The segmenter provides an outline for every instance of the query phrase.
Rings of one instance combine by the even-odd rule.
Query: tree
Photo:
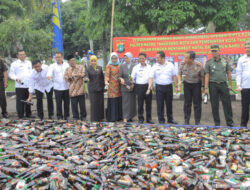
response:
[[[250,30],[250,0],[247,0],[247,9],[246,14],[244,14],[242,18],[240,24],[239,22],[239,26],[240,30]]]
[[[172,34],[177,32],[186,26],[191,27],[196,27],[201,23],[206,27],[211,20],[216,26],[216,31],[223,31],[236,30],[237,24],[241,17],[245,12],[246,0],[219,0],[209,0],[211,1],[203,0],[190,1],[182,0],[172,0],[174,1],[166,0],[119,0],[116,7],[117,16],[120,22],[124,25],[126,29],[133,31],[138,30],[140,25],[138,23],[144,24],[148,32],[150,33],[154,31],[159,35],[166,34]]]
[[[1,52],[3,55],[7,55],[10,57],[16,53],[18,48],[23,48],[26,52],[28,56],[32,58],[46,60],[51,55],[52,51],[51,42],[52,44],[52,33],[49,33],[43,30],[35,30],[31,28],[31,20],[29,19],[16,20],[15,17],[11,17],[0,24],[0,46]]]
[[[1,0],[0,3],[0,23],[7,19],[10,16],[20,16],[24,13],[23,12],[22,8],[20,4],[13,0]]]

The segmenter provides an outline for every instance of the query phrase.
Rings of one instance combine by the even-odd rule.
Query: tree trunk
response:
[[[107,46],[108,45],[107,42],[107,38],[105,28],[102,36],[103,51],[103,55],[104,67],[105,69],[108,61],[108,54],[109,54],[107,50],[108,49]]]

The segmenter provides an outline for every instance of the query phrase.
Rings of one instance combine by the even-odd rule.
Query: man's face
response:
[[[139,58],[139,63],[144,64],[145,64],[146,60],[146,57],[142,55],[140,55]]]
[[[26,55],[24,51],[20,51],[22,52],[18,52],[18,59],[22,60],[20,61],[25,61],[26,57]]]
[[[185,55],[184,53],[184,63],[186,64],[190,63],[190,56],[187,52]]]
[[[37,72],[41,72],[42,70],[42,64],[40,63],[38,63],[33,66],[33,67]]]
[[[248,56],[250,56],[250,45],[245,45],[245,51]]]
[[[215,58],[216,58],[220,56],[220,51],[218,50],[212,50],[211,53],[214,59]]]
[[[59,63],[59,64],[63,62],[63,56],[62,55],[58,53],[58,54],[55,55],[56,62]]]
[[[78,52],[75,52],[75,55],[78,56]]]
[[[156,62],[162,64],[164,59],[164,58],[161,57],[160,54],[156,54]]]
[[[76,61],[75,58],[71,58],[73,59],[68,60],[68,62],[70,65],[71,66],[75,66],[76,65]]]

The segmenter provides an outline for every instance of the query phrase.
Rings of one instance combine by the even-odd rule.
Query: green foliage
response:
[[[31,28],[31,21],[30,19],[26,19],[18,20],[13,17],[11,17],[0,24],[0,48],[2,51],[3,55],[6,54],[10,56],[10,54],[14,54],[17,50],[18,48],[23,47],[29,57],[39,59],[46,59],[50,56],[51,52],[52,34],[45,31],[41,29],[39,30],[35,30]]]
[[[243,15],[240,23],[239,24],[239,28],[242,30],[250,30],[250,0],[247,0],[247,4],[246,8],[247,8],[246,14]]]

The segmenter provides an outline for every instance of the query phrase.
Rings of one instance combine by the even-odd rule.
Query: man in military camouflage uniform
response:
[[[2,114],[4,118],[8,118],[7,107],[5,92],[5,88],[7,88],[8,84],[8,79],[7,68],[2,59],[0,57],[0,105],[2,110]]]
[[[222,103],[227,126],[234,126],[231,102],[229,91],[232,89],[232,79],[231,70],[232,70],[230,65],[226,59],[220,56],[220,52],[219,45],[215,44],[211,46],[211,52],[213,57],[209,60],[207,62],[205,68],[205,94],[208,94],[208,83],[209,85],[209,90],[211,105],[215,126],[220,126],[219,105],[219,99],[221,99]],[[227,78],[228,79],[228,83],[230,84],[227,84]]]

